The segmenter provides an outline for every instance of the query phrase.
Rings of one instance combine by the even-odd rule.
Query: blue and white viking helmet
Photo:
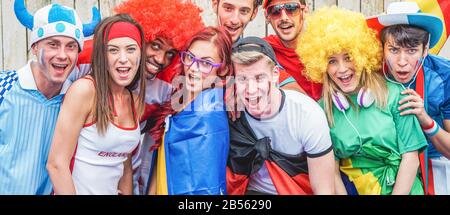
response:
[[[84,38],[91,36],[94,32],[95,26],[101,21],[99,10],[94,6],[92,10],[93,16],[91,24],[83,24],[75,10],[71,8],[57,4],[48,5],[36,11],[34,16],[28,12],[24,3],[24,0],[15,0],[14,7],[15,14],[20,23],[32,31],[29,43],[30,47],[35,43],[43,39],[54,36],[66,36],[75,39],[78,43],[81,51],[83,47]]]

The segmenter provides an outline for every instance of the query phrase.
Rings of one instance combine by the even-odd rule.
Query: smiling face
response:
[[[409,83],[413,78],[419,68],[420,64],[420,60],[424,55],[424,51],[422,43],[414,47],[402,47],[396,44],[392,36],[389,36],[386,41],[384,45],[384,57],[388,66],[390,74],[394,77],[395,80],[401,83]]]
[[[249,114],[258,118],[262,118],[266,115],[272,112],[272,93],[276,88],[276,83],[278,82],[279,72],[274,68],[274,64],[264,56],[256,62],[249,65],[239,64],[241,63],[234,62],[236,77],[236,88],[238,97],[244,105]]]
[[[184,70],[186,89],[190,92],[197,93],[205,89],[210,87],[217,77],[217,73],[218,67],[211,66],[214,64],[219,64],[221,60],[218,54],[218,50],[216,46],[212,43],[208,41],[198,40],[193,42],[186,52],[188,54],[184,57],[185,62],[192,63],[190,66],[184,64]],[[201,60],[200,62],[193,62],[194,57]]]
[[[147,79],[153,79],[155,76],[169,65],[171,64],[176,54],[177,54],[177,50],[171,45],[170,41],[166,39],[161,37],[157,37],[156,39],[148,43],[146,47],[146,69],[147,73],[145,75]]]
[[[219,25],[224,27],[228,31],[232,38],[232,43],[236,42],[238,38],[242,35],[245,28],[248,23],[256,17],[257,11],[258,9],[253,6],[255,0],[213,0],[213,7],[217,14],[218,18]]]
[[[327,72],[328,75],[343,93],[352,94],[358,91],[359,84],[361,76],[356,73],[355,66],[348,53],[342,53],[338,54],[335,54],[329,57],[328,61]]]
[[[306,6],[301,4],[299,0],[272,0],[269,4],[266,11],[267,19],[276,33],[281,39],[283,41],[288,42],[296,40],[302,29],[303,23],[303,17],[304,9],[300,7]],[[274,9],[281,6],[285,5],[284,9],[279,10]]]
[[[39,41],[35,43],[32,47],[32,52],[37,58],[38,67],[40,70],[42,75],[46,81],[52,84],[63,84],[66,80],[68,76],[73,69],[77,60],[79,47],[77,42],[73,39],[68,37],[62,36],[54,36]]]
[[[107,43],[107,49],[108,71],[110,76],[113,82],[120,86],[125,87],[130,85],[137,73],[139,67],[141,54],[141,50],[136,41],[128,37],[122,37],[118,38],[112,39]]]

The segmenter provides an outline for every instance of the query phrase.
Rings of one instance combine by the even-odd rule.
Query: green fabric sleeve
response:
[[[401,116],[398,109],[399,105],[399,101],[407,95],[401,95],[402,88],[397,85],[388,83],[389,94],[388,105],[392,114],[396,128],[398,145],[399,149],[399,153],[402,154],[413,151],[419,151],[419,153],[425,149],[428,145],[419,123],[415,115],[407,115]]]

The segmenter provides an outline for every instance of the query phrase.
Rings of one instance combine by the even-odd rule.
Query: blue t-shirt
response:
[[[441,128],[443,128],[443,120],[450,120],[450,60],[434,55],[429,55],[425,58],[423,66],[425,83],[424,91],[425,97],[424,99],[426,112],[431,117],[438,123]],[[438,152],[434,146],[428,138],[429,147],[428,148],[428,157],[433,158],[440,157],[443,155]],[[411,84],[411,89],[416,89],[416,84],[415,82]]]
[[[62,93],[50,99],[48,99],[38,91],[31,71],[30,62],[24,67],[17,71],[0,72],[0,179],[0,194],[16,194],[37,195],[50,194],[52,189],[51,182],[46,169],[47,160],[56,122],[64,94]],[[64,85],[61,92],[65,92],[71,82],[67,81]]]

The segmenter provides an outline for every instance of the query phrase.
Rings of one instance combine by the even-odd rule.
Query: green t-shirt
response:
[[[398,102],[405,96],[400,94],[403,89],[399,86],[391,83],[387,83],[389,93],[387,106],[383,109],[378,108],[375,103],[367,108],[359,107],[357,103],[357,95],[352,95],[351,99],[355,107],[351,107],[343,113],[333,105],[334,127],[330,128],[330,133],[334,148],[336,160],[340,160],[341,166],[341,170],[355,187],[359,194],[390,194],[394,185],[401,159],[402,154],[413,151],[422,151],[427,145],[427,143],[419,123],[414,115],[410,115],[400,116],[399,108]],[[418,175],[411,190],[411,194],[421,194],[423,191]],[[323,108],[323,102],[321,104]]]

